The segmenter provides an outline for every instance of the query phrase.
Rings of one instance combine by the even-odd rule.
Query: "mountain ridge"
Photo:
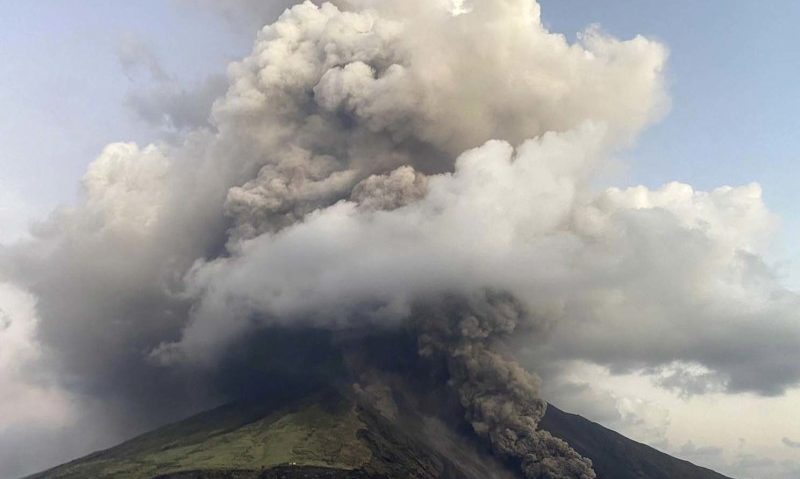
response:
[[[441,478],[446,479],[512,479],[521,477],[514,467],[495,458],[481,443],[452,424],[412,411],[401,411],[399,419],[391,419],[334,389],[296,398],[282,398],[230,403],[149,432],[118,445],[31,476],[25,479],[73,479],[89,477],[111,477],[123,479],[289,479],[296,478],[319,479]],[[731,479],[715,472],[672,457],[585,419],[550,406],[540,427],[567,441],[581,454],[593,460],[599,479]]]
[[[634,441],[619,433],[578,415],[565,412],[550,404],[547,413],[540,424],[541,428],[566,441],[579,453],[591,459],[600,479],[607,477],[619,479],[733,479],[711,470],[669,455],[645,444]]]

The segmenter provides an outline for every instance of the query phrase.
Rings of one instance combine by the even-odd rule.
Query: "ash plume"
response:
[[[422,332],[420,336],[420,353],[424,356],[443,355],[447,364],[452,385],[457,391],[461,403],[476,434],[489,441],[494,452],[501,457],[518,461],[526,478],[567,478],[592,479],[596,477],[590,460],[582,457],[565,442],[536,427],[546,411],[546,402],[540,397],[538,380],[516,363],[504,357],[492,348],[495,343],[516,332],[535,326],[535,321],[521,303],[511,296],[491,291],[486,291],[466,298],[442,297],[433,305],[428,305],[414,315]]]
[[[533,371],[577,359],[621,370],[658,370],[680,364],[700,364],[726,390],[775,394],[800,381],[796,343],[798,297],[781,286],[758,252],[773,222],[756,185],[701,192],[676,182],[660,188],[598,188],[608,162],[669,107],[663,83],[666,48],[641,36],[622,41],[591,27],[574,44],[543,26],[538,5],[530,0],[436,1],[343,0],[295,5],[258,33],[251,54],[229,66],[227,92],[215,100],[207,121],[181,128],[169,142],[146,145],[118,143],[107,146],[85,173],[79,202],[59,209],[33,229],[31,239],[0,249],[0,280],[25,307],[6,307],[0,341],[22,347],[0,348],[0,385],[10,384],[17,392],[2,409],[14,412],[33,398],[64,410],[58,426],[84,431],[86,449],[95,448],[253,388],[252,370],[285,368],[286,362],[266,356],[259,340],[287,331],[365,331],[412,327],[420,333],[420,352],[427,358],[445,358],[450,381],[474,430],[500,456],[518,463],[529,477],[593,478],[590,465],[563,443],[536,429],[544,408]],[[298,333],[288,344],[307,349],[309,362],[337,355]],[[380,387],[365,386],[362,395],[384,397]],[[237,10],[256,2],[224,2]]]

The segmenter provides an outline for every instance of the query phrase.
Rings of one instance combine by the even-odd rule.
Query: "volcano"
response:
[[[98,478],[143,479],[228,479],[345,479],[413,478],[478,479],[510,479],[522,477],[515,465],[496,458],[457,421],[430,415],[402,407],[391,418],[333,387],[309,392],[304,390],[266,399],[233,402],[145,434],[119,445],[32,476],[27,479]],[[555,436],[568,441],[579,453],[592,460],[598,477],[603,479],[731,479],[725,476],[655,450],[579,416],[566,413],[550,405],[541,426]]]

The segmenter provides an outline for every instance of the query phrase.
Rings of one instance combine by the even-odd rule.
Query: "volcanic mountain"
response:
[[[159,479],[198,478],[204,479],[309,478],[352,479],[393,478],[511,479],[521,477],[513,464],[499,461],[455,418],[435,417],[403,404],[388,415],[364,404],[356,398],[331,387],[309,391],[304,388],[266,399],[234,402],[161,428],[114,447],[35,475],[28,479],[84,478]],[[541,426],[555,436],[568,441],[579,453],[592,460],[600,479],[727,479],[723,475],[662,453],[576,415],[568,414],[550,405]]]

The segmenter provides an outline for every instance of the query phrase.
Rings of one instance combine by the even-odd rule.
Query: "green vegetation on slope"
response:
[[[433,417],[423,415],[415,408],[401,408],[401,416],[392,421],[329,388],[314,393],[298,390],[258,402],[234,403],[143,435],[109,450],[99,452],[37,475],[30,479],[79,479],[93,478],[138,479],[286,479],[290,478],[319,479],[511,479],[519,477],[515,468],[508,468],[473,441],[473,437]],[[542,423],[544,429],[567,441],[580,453],[592,459],[599,479],[730,479],[712,471],[675,458],[633,441],[579,416],[564,413],[551,405]]]
[[[270,410],[266,404],[237,404],[224,407],[142,436],[117,447],[32,477],[37,478],[65,478],[110,477],[125,479],[145,479],[160,475],[184,471],[245,470],[259,470],[290,463],[350,470],[363,466],[371,459],[371,452],[357,437],[358,431],[364,427],[351,404],[341,401],[321,401],[316,396],[293,407]]]

